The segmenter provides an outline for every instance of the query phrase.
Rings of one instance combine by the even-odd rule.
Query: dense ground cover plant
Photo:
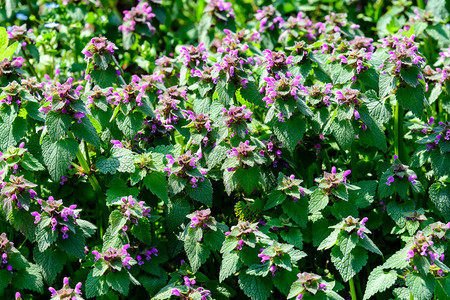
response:
[[[8,299],[311,299],[449,299],[450,179],[450,26],[450,7],[446,1],[262,1],[132,1],[128,0],[40,1],[6,0],[0,4],[0,295]]]

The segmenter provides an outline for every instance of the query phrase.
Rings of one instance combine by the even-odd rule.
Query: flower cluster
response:
[[[127,220],[131,220],[133,224],[137,225],[139,220],[140,219],[145,217],[149,218],[151,217],[150,213],[151,209],[145,206],[145,201],[141,201],[137,202],[130,194],[130,196],[121,198],[122,203],[120,208],[120,212],[125,216],[127,217]],[[125,233],[126,232],[128,228],[125,224],[122,229]]]
[[[296,99],[300,90],[301,86],[300,81],[301,75],[292,76],[289,72],[285,75],[278,76],[278,74],[273,77],[264,77],[265,84],[265,88],[262,88],[260,92],[265,92],[263,99],[266,103],[266,107],[269,108],[269,105],[273,104],[278,98],[285,101],[292,98]],[[279,116],[280,121],[284,120],[284,117],[290,118],[292,116],[286,116],[281,113]]]
[[[212,121],[210,117],[203,113],[197,114],[194,112],[187,110],[182,111],[187,115],[187,120],[189,120],[192,122],[187,126],[190,127],[194,127],[197,132],[201,132],[204,130],[208,131],[206,132],[211,132],[212,130],[212,126],[211,128]]]
[[[300,195],[305,197],[305,188],[299,185],[303,182],[303,180],[294,178],[296,176],[292,174],[288,177],[283,175],[280,183],[277,189],[282,191],[287,195],[292,197],[294,202],[295,202],[299,199]]]
[[[256,148],[256,146],[250,146],[249,143],[250,143],[248,140],[244,142],[240,142],[240,143],[238,147],[235,147],[230,150],[229,150],[225,152],[231,156],[229,157],[235,157],[239,160],[242,160],[249,156],[253,155],[253,152]]]
[[[152,12],[152,7],[146,2],[141,2],[135,7],[131,8],[131,10],[125,10],[123,19],[124,23],[120,25],[118,29],[125,33],[133,32],[136,31],[136,26],[144,25],[144,29],[146,27],[151,34],[155,33],[155,28],[152,26],[151,21],[156,16]]]
[[[231,105],[229,109],[221,108],[223,115],[222,117],[227,127],[233,129],[232,138],[236,134],[244,138],[247,133],[248,135],[248,130],[245,123],[250,123],[252,120],[252,112],[249,108],[248,110],[245,105],[241,106],[237,106]]]
[[[13,273],[13,267],[9,264],[8,263],[8,259],[9,255],[13,250],[13,248],[14,244],[7,239],[6,233],[2,233],[0,236],[0,255],[1,253],[0,260],[0,269],[6,268],[9,272]]]
[[[5,87],[0,95],[0,105],[4,104],[8,105],[17,104],[19,108],[22,102],[22,97],[21,92],[24,91],[23,87],[20,85],[15,81],[14,81],[12,82],[11,82]]]
[[[343,225],[342,229],[343,229],[349,233],[354,232],[355,229],[357,229],[356,231],[359,238],[364,239],[365,236],[364,233],[370,233],[370,231],[364,226],[368,219],[369,218],[365,217],[361,220],[361,222],[359,218],[355,218],[351,216],[347,216],[349,217],[343,219]]]
[[[32,45],[36,44],[36,37],[34,34],[34,29],[26,29],[26,24],[19,26],[13,25],[11,30],[7,31],[8,36],[9,40],[22,42],[22,47],[25,47],[30,44]]]
[[[237,50],[241,53],[246,52],[249,47],[248,42],[260,43],[261,38],[259,32],[250,32],[244,29],[239,31],[235,33],[227,29],[224,29],[224,33],[227,35],[222,39],[222,45],[217,48],[217,52],[222,53],[227,52],[225,53],[229,53],[232,51]]]
[[[154,256],[158,256],[158,251],[156,248],[152,248],[148,250],[147,250],[143,253],[137,255],[136,260],[138,263],[138,265],[143,265],[145,262],[143,258],[144,255],[146,261],[148,261],[150,260],[152,255]]]
[[[21,57],[16,57],[11,60],[7,58],[3,59],[0,63],[0,76],[7,76],[12,75],[19,74],[20,68],[24,65],[25,59]]]
[[[173,129],[173,124],[177,124],[178,119],[183,118],[183,116],[178,106],[179,103],[183,100],[185,100],[187,91],[186,89],[178,86],[174,86],[165,90],[165,92],[158,96],[159,100],[156,108],[155,113],[157,113],[157,119],[161,121],[168,129]]]
[[[69,237],[68,233],[69,231],[70,223],[76,224],[76,220],[79,216],[79,210],[76,210],[77,205],[73,204],[68,207],[63,206],[63,200],[55,200],[51,195],[47,201],[39,199],[37,201],[41,207],[41,211],[40,213],[36,211],[30,214],[35,217],[35,224],[39,224],[41,221],[48,225],[43,226],[46,227],[51,227],[51,231],[56,231],[58,226],[63,234],[61,238],[66,239]]]
[[[204,10],[204,13],[208,13],[218,18],[218,20],[225,22],[227,22],[229,18],[234,20],[235,16],[233,8],[231,8],[232,4],[231,2],[226,2],[223,0],[209,0]]]
[[[214,64],[214,68],[212,72],[212,77],[214,84],[217,84],[219,79],[223,73],[226,77],[226,81],[228,81],[232,78],[237,78],[236,81],[240,83],[243,87],[249,81],[244,78],[240,78],[240,76],[237,76],[238,71],[244,72],[244,65],[248,62],[243,58],[239,56],[239,51],[237,48],[236,50],[232,50],[223,56],[220,61]]]
[[[190,279],[189,277],[185,276],[183,278],[183,287],[181,288],[173,288],[171,291],[171,295],[179,297],[182,299],[198,299],[205,300],[209,298],[207,297],[211,294],[209,290],[207,290],[202,287],[195,288],[194,286],[196,283],[195,279]]]
[[[294,282],[292,288],[291,286],[291,291],[294,290],[296,299],[302,299],[306,291],[311,295],[316,295],[318,291],[324,291],[327,289],[327,285],[325,284],[323,279],[319,275],[311,273],[304,272],[297,274],[298,279]]]
[[[136,263],[131,257],[127,250],[130,246],[129,244],[125,244],[121,249],[117,249],[110,247],[105,252],[101,253],[95,250],[91,252],[95,256],[94,260],[96,261],[100,259],[104,261],[110,268],[121,271],[120,270],[122,266],[130,270],[131,266]]]
[[[276,168],[279,162],[279,159],[281,159],[283,145],[282,142],[278,141],[272,134],[269,139],[270,140],[264,141],[261,142],[265,145],[265,149],[260,151],[259,154],[263,156],[267,154],[273,162],[273,167],[275,167]]]
[[[406,260],[412,264],[414,264],[414,260],[417,255],[417,257],[421,256],[424,257],[429,256],[431,263],[431,269],[435,264],[437,259],[438,260],[443,263],[445,255],[444,254],[440,254],[432,247],[434,243],[432,239],[434,235],[427,235],[422,231],[418,231],[414,237],[412,249],[408,250]],[[442,277],[444,276],[444,272],[441,268],[437,268],[436,272],[438,276]],[[417,270],[417,266],[414,266],[414,269]]]
[[[406,165],[401,164],[400,162],[396,163],[394,162],[398,159],[397,155],[394,155],[392,169],[392,176],[389,176],[387,179],[386,185],[391,186],[392,183],[394,183],[396,177],[397,178],[401,180],[406,177],[410,183],[411,181],[411,184],[416,185],[417,183],[416,178],[417,180],[417,175]]]
[[[281,16],[281,14],[275,9],[273,5],[268,5],[270,6],[266,6],[259,10],[257,10],[257,14],[255,16],[256,20],[260,21],[259,22],[258,27],[259,32],[263,33],[264,32],[268,29],[272,32],[276,27],[278,28],[282,28],[282,27],[285,22]]]
[[[199,65],[204,63],[208,57],[208,53],[205,47],[204,48],[204,43],[200,43],[197,47],[191,45],[187,46],[181,47],[180,52],[183,60],[183,64],[187,67],[194,67],[199,66]]]
[[[97,65],[103,69],[106,69],[108,65],[112,55],[114,54],[114,50],[118,48],[111,42],[104,37],[93,37],[90,41],[82,51],[85,56],[84,60],[88,62],[93,62]],[[103,63],[106,63],[106,67],[103,67]]]
[[[69,284],[69,279],[68,277],[64,277],[63,282],[63,288],[57,291],[54,287],[49,287],[49,290],[52,294],[52,299],[69,299],[73,300],[82,299],[81,297],[82,293],[80,289],[82,285],[82,283],[80,282],[76,284],[75,289],[72,289]]]
[[[305,86],[301,88],[305,93],[307,95],[308,99],[312,106],[316,108],[320,108],[326,106],[330,106],[331,102],[329,100],[331,96],[331,90],[334,86],[330,83],[325,84],[321,83],[316,83],[312,86],[308,87]]]
[[[107,98],[108,102],[114,105],[119,105],[124,104],[131,107],[130,111],[138,107],[143,106],[143,97],[145,97],[145,93],[143,92],[141,87],[133,81],[126,85],[122,85],[122,89],[114,92],[109,96]]]
[[[197,211],[187,216],[187,217],[191,219],[191,223],[190,227],[193,228],[206,228],[215,223],[215,219],[211,215],[211,211],[208,207],[208,209],[202,210]]]
[[[263,58],[262,64],[264,64],[266,69],[269,73],[274,73],[279,70],[283,69],[287,69],[287,67],[292,66],[293,66],[293,56],[286,56],[283,51],[278,52],[272,51],[266,48],[263,52]]]
[[[316,179],[316,182],[319,182],[319,187],[323,190],[328,192],[332,190],[332,189],[336,189],[341,183],[347,184],[347,176],[351,174],[351,170],[347,170],[339,173],[338,174],[335,166],[333,166],[331,170],[331,174],[325,171],[324,172],[323,178]]]
[[[9,207],[11,208],[17,206],[18,209],[24,209],[28,211],[30,204],[30,199],[34,199],[37,194],[32,188],[36,187],[37,185],[25,179],[23,175],[17,177],[11,174],[9,182],[1,182],[1,195],[0,199],[4,202],[4,207]],[[5,205],[7,201],[10,204]]]
[[[169,172],[169,175],[173,174],[178,177],[183,178],[187,178],[191,184],[192,188],[196,188],[198,180],[205,181],[204,175],[206,175],[206,171],[198,170],[197,165],[198,160],[202,159],[202,153],[200,149],[195,154],[191,154],[191,151],[189,150],[175,159],[172,155],[166,155],[168,162],[168,166],[163,170]]]
[[[399,74],[402,69],[408,69],[410,66],[415,65],[420,66],[425,60],[418,52],[418,47],[415,41],[414,42],[415,37],[413,34],[411,37],[401,36],[390,36],[382,39],[379,47],[390,49],[388,52],[389,56],[388,62],[393,65],[392,69],[386,69],[389,71],[393,71],[394,76],[395,75]],[[381,65],[380,68],[384,68],[389,66]]]
[[[69,77],[66,82],[62,84],[59,82],[53,82],[42,83],[45,88],[43,95],[45,96],[45,100],[43,104],[39,109],[42,113],[46,114],[51,111],[55,111],[64,114],[69,114],[72,118],[76,119],[78,123],[82,123],[81,119],[85,117],[85,113],[74,110],[70,105],[79,100],[80,100],[81,95],[80,91],[84,88],[81,84],[75,88],[73,83],[74,79]]]

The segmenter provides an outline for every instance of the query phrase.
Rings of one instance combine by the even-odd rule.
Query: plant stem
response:
[[[420,9],[424,9],[425,7],[424,1],[422,0],[417,0],[417,5]]]
[[[40,81],[40,79],[34,67],[30,62],[29,57],[25,49],[25,47],[22,47],[22,53],[23,53],[28,66],[30,71],[31,71],[32,75],[35,76],[38,81]]]
[[[356,183],[357,179],[358,172],[356,172],[356,164],[358,160],[358,154],[356,150],[356,144],[354,141],[351,146],[351,165],[352,177],[352,181]]]
[[[403,109],[399,103],[397,102],[396,107],[395,105],[394,128],[394,134],[395,138],[394,145],[395,153],[402,162],[405,163],[403,152]]]
[[[349,282],[351,297],[352,300],[357,300],[355,287],[354,282],[352,277],[349,281]]]
[[[115,64],[119,70],[120,71],[120,75],[118,75],[119,78],[121,82],[121,84],[126,85],[126,83],[123,77],[122,78],[122,74],[124,74],[123,70],[118,62],[114,56],[113,54],[112,57],[112,58]]]
[[[414,300],[414,297],[412,293],[410,293],[410,300]]]

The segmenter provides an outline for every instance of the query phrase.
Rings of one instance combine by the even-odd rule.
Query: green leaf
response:
[[[268,195],[267,200],[264,207],[264,210],[268,210],[282,203],[286,198],[286,196],[282,191],[278,190],[272,190]]]
[[[444,177],[445,176],[449,176],[450,174],[450,153],[441,154],[441,153],[436,150],[433,150],[430,157],[431,159],[431,166],[433,170],[435,173],[435,175]]]
[[[263,107],[264,106],[264,102],[262,101],[261,94],[260,94],[258,89],[254,82],[248,82],[246,88],[241,88],[239,91],[241,96],[246,100],[251,103],[256,105],[257,106]]]
[[[367,262],[368,255],[365,249],[358,247],[353,249],[348,255],[344,255],[338,247],[333,247],[331,253],[331,260],[334,265],[339,272],[345,282],[349,281],[352,278],[359,272],[360,272]]]
[[[332,194],[337,197],[345,201],[348,201],[349,199],[348,192],[346,186],[346,185],[341,183],[341,185],[340,183],[336,189],[332,189]]]
[[[18,41],[15,41],[14,43],[10,45],[2,52],[0,50],[0,60],[2,60],[6,58],[11,59],[13,55],[17,49],[18,45]]]
[[[432,15],[437,17],[445,21],[449,16],[450,15],[448,3],[446,0],[428,0],[427,3],[425,10],[431,13],[432,13]]]
[[[306,202],[304,198],[300,198],[297,202],[292,201],[294,200],[288,199],[289,200],[283,202],[282,207],[283,211],[301,227],[306,227],[306,226],[308,219],[308,205],[304,202]]]
[[[141,217],[143,218],[139,219],[138,224],[133,225],[131,232],[134,236],[142,242],[149,245],[151,243],[152,239],[151,231],[152,231],[151,225],[149,219],[145,217]]]
[[[43,252],[49,247],[56,241],[58,237],[58,233],[55,231],[51,230],[51,228],[47,227],[41,228],[39,225],[36,229],[36,240],[38,244],[39,250],[39,251]]]
[[[135,137],[138,133],[138,131],[142,128],[143,124],[144,118],[143,114],[139,111],[133,111],[127,115],[119,114],[117,117],[116,121],[119,128],[122,131],[126,138],[131,139]]]
[[[447,278],[441,278],[437,280],[436,281],[436,286],[435,291],[436,299],[450,299],[450,277],[445,277]]]
[[[340,250],[344,256],[348,256],[352,250],[356,247],[359,237],[353,234],[352,233],[349,237],[347,234],[343,234],[339,236],[337,244],[338,244]]]
[[[69,237],[66,239],[59,239],[58,243],[58,247],[65,252],[70,255],[72,255],[82,260],[85,256],[85,237],[81,234],[69,233]]]
[[[37,247],[35,247],[33,253],[34,260],[41,269],[44,279],[48,285],[52,285],[57,276],[62,270],[66,261],[66,255],[58,249],[48,249],[44,252],[40,252]]]
[[[270,279],[266,277],[266,278],[262,277],[252,276],[242,272],[239,276],[239,287],[243,290],[245,294],[253,300],[264,300],[268,298],[271,294],[272,284]]]
[[[45,168],[31,153],[27,152],[25,153],[24,153],[22,158],[21,165],[24,169],[34,172],[41,171],[45,170]]]
[[[329,249],[329,248],[333,247],[336,243],[337,242],[340,231],[341,230],[337,229],[333,231],[332,231],[330,235],[323,240],[320,244],[317,250]]]
[[[379,248],[375,245],[373,241],[366,235],[365,234],[364,238],[359,240],[359,245],[363,246],[365,249],[371,252],[381,255],[383,255]]]
[[[71,117],[69,115],[60,113],[55,111],[50,111],[45,118],[45,124],[47,128],[48,133],[51,140],[53,142],[57,141],[63,137],[65,137],[70,126],[72,121]]]
[[[331,67],[331,77],[333,81],[333,84],[344,84],[350,81],[354,75],[355,72],[353,68],[347,65],[341,65],[338,63],[334,63]]]
[[[69,139],[62,139],[53,143],[47,135],[43,140],[42,147],[42,153],[45,164],[53,180],[59,182],[60,178],[65,175],[72,161],[75,157],[78,150],[78,144],[76,140],[68,138]]]
[[[87,142],[98,148],[100,147],[100,139],[95,128],[88,117],[86,116],[81,119],[81,123],[76,123],[71,126],[71,129],[75,136],[79,138],[79,139],[83,139]]]
[[[12,275],[10,271],[9,272],[6,268],[0,270],[0,294],[2,294],[4,290],[4,289],[8,287],[11,281]]]
[[[132,151],[128,149],[124,148],[112,148],[111,151],[111,157],[112,157],[118,160],[120,164],[118,168],[117,167],[117,171],[125,173],[132,173],[135,171],[134,156]]]
[[[95,165],[99,172],[100,172],[104,174],[110,173],[111,174],[116,174],[118,167],[119,169],[120,163],[118,159],[113,157],[107,158],[100,156],[97,160]]]
[[[171,231],[175,230],[178,226],[182,224],[186,218],[186,215],[190,213],[190,203],[185,200],[175,200],[169,200],[169,202],[167,206],[167,218],[166,216],[168,230]]]
[[[397,273],[393,270],[388,272],[384,271],[381,267],[377,267],[370,273],[366,287],[363,300],[366,300],[370,298],[374,295],[378,293],[382,292],[386,290],[395,284],[397,277]]]
[[[221,78],[216,86],[216,91],[219,98],[219,101],[225,105],[225,106],[229,106],[232,102],[234,94],[236,89],[234,84],[231,82],[226,82],[224,78]]]
[[[215,147],[214,147],[212,151],[207,155],[206,160],[209,169],[215,168],[214,167],[216,166],[221,162],[227,157],[227,153],[226,155],[227,148],[223,146],[219,145]]]
[[[121,199],[122,197],[126,197],[130,195],[134,197],[135,198],[137,197],[139,193],[139,189],[135,187],[131,188],[127,187],[126,183],[119,179],[114,181],[113,181],[111,185],[110,184],[111,188],[108,189],[106,193],[107,197],[106,199],[107,205],[111,205],[121,203]]]
[[[419,79],[418,75],[420,74],[420,70],[419,68],[415,66],[411,66],[410,68],[406,69],[402,68],[400,74],[401,78],[409,85],[413,87],[416,87],[419,83],[418,79]]]
[[[27,130],[27,124],[26,120],[20,117],[14,117],[12,112],[8,120],[3,113],[0,120],[0,146],[2,151],[6,151],[10,146],[15,146],[21,139],[25,134]]]
[[[296,270],[294,269],[290,272],[286,270],[281,269],[276,271],[275,275],[272,279],[273,283],[277,289],[281,292],[286,296],[288,295],[292,284],[297,278],[297,272],[293,272]]]
[[[223,255],[223,257],[220,269],[219,277],[219,281],[221,282],[223,281],[230,276],[234,274],[240,269],[241,265],[240,258],[239,260],[239,256],[236,252],[232,251],[234,252],[228,252]]]
[[[270,264],[271,263],[267,262],[263,264],[260,263],[251,265],[247,270],[246,273],[250,275],[263,277],[267,276],[270,271],[269,268],[270,268]]]
[[[302,249],[303,245],[303,235],[300,229],[298,228],[288,228],[290,229],[281,231],[280,235],[282,239],[284,239],[287,243],[291,244],[300,249]]]
[[[409,289],[414,297],[414,299],[421,300],[426,300],[431,299],[435,288],[435,280],[432,274],[425,276],[415,273],[409,273],[406,277],[406,284]]]
[[[323,189],[317,188],[311,195],[309,203],[309,212],[313,214],[323,209],[328,205],[329,199],[328,195],[322,190]]]
[[[366,130],[361,130],[359,136],[361,142],[370,146],[374,146],[380,149],[380,150],[387,151],[386,136],[383,130],[383,126],[372,117],[367,107],[363,106],[358,110],[361,119],[366,126]]]
[[[396,269],[401,269],[399,270],[406,268],[409,264],[410,263],[406,260],[407,254],[411,247],[410,245],[405,246],[405,247],[398,251],[386,260],[384,264],[382,266],[383,269],[389,268]]]
[[[119,272],[112,272],[107,274],[106,277],[106,281],[109,286],[116,291],[126,296],[129,292],[129,289],[130,281],[128,273],[124,270],[123,270]]]
[[[384,98],[390,94],[393,91],[397,84],[397,80],[389,74],[387,73],[385,74],[380,74],[379,81],[379,96],[380,98]]]
[[[212,185],[209,179],[204,179],[203,183],[200,179],[199,179],[197,183],[197,187],[195,188],[188,184],[186,187],[186,191],[189,196],[193,199],[208,206],[208,207],[212,207],[213,191]]]
[[[39,293],[43,293],[43,279],[38,266],[34,264],[30,264],[26,269],[19,272],[14,276],[13,285],[16,289],[25,289],[38,292]]]
[[[420,86],[414,87],[408,86],[404,87],[400,87],[397,91],[396,96],[397,100],[400,104],[402,106],[406,109],[411,110],[414,115],[420,118],[424,109],[424,103],[426,103],[423,87],[419,85]]]
[[[168,184],[167,177],[164,173],[160,172],[150,172],[152,173],[148,173],[146,177],[144,178],[143,182],[146,188],[150,190],[155,195],[166,203],[168,203]]]
[[[450,185],[439,182],[436,182],[430,186],[429,193],[430,198],[440,215],[444,218],[445,222],[448,222],[450,219]]]
[[[205,263],[208,258],[210,254],[210,250],[206,247],[207,246],[199,241],[202,235],[202,228],[196,228],[188,231],[189,233],[186,238],[184,243],[184,247],[185,251],[190,263],[193,272],[197,271],[203,263]]]
[[[257,166],[256,166],[246,169],[241,168],[237,169],[233,176],[233,177],[237,179],[244,190],[248,193],[252,193],[254,189],[255,189],[259,186],[258,185],[261,180],[260,168]],[[226,169],[225,172],[229,172]]]
[[[282,143],[283,147],[286,147],[292,153],[299,141],[301,141],[304,133],[306,130],[306,124],[304,119],[300,118],[292,118],[285,121],[286,122],[281,122],[275,121],[273,127],[273,131],[276,136]]]
[[[104,276],[96,276],[98,277],[93,276],[93,274],[94,270],[91,270],[88,275],[86,281],[85,285],[86,291],[86,297],[88,298],[97,297],[103,295],[107,293],[109,289],[108,285]]]
[[[106,70],[96,69],[91,72],[91,76],[95,84],[102,88],[107,88],[113,86],[116,82],[117,78],[117,74],[115,69],[111,66],[109,66]]]
[[[355,134],[356,134],[351,123],[351,120],[347,120],[337,121],[336,119],[332,122],[331,126],[332,132],[337,141],[339,145],[343,150],[347,150],[351,145],[355,138]]]

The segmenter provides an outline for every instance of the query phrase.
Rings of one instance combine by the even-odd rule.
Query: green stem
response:
[[[424,1],[422,0],[417,0],[417,5],[420,9],[424,9],[425,7]]]
[[[394,147],[395,155],[397,155],[401,162],[404,163],[406,162],[403,153],[403,109],[399,103],[397,102],[396,107],[395,105],[394,128],[394,137],[395,135]]]
[[[356,172],[356,166],[358,159],[358,154],[356,150],[356,144],[354,141],[351,146],[351,165],[352,177],[352,181],[356,183],[357,179],[358,172]]]
[[[349,282],[351,297],[352,300],[357,300],[355,287],[354,282],[352,277],[349,281]]]
[[[410,293],[410,300],[414,300],[414,297],[412,293]]]
[[[29,68],[29,69],[33,75],[33,77],[34,75],[39,82],[40,80],[40,79],[34,67],[30,62],[30,60],[25,48],[26,47],[22,47],[22,52],[24,55],[26,61]]]
[[[124,72],[120,65],[114,56],[113,54],[112,57],[112,58],[115,64],[119,70],[120,71],[120,75],[118,75],[119,78],[121,82],[121,84],[126,85],[126,83],[123,77],[122,78],[122,74],[124,74]]]

